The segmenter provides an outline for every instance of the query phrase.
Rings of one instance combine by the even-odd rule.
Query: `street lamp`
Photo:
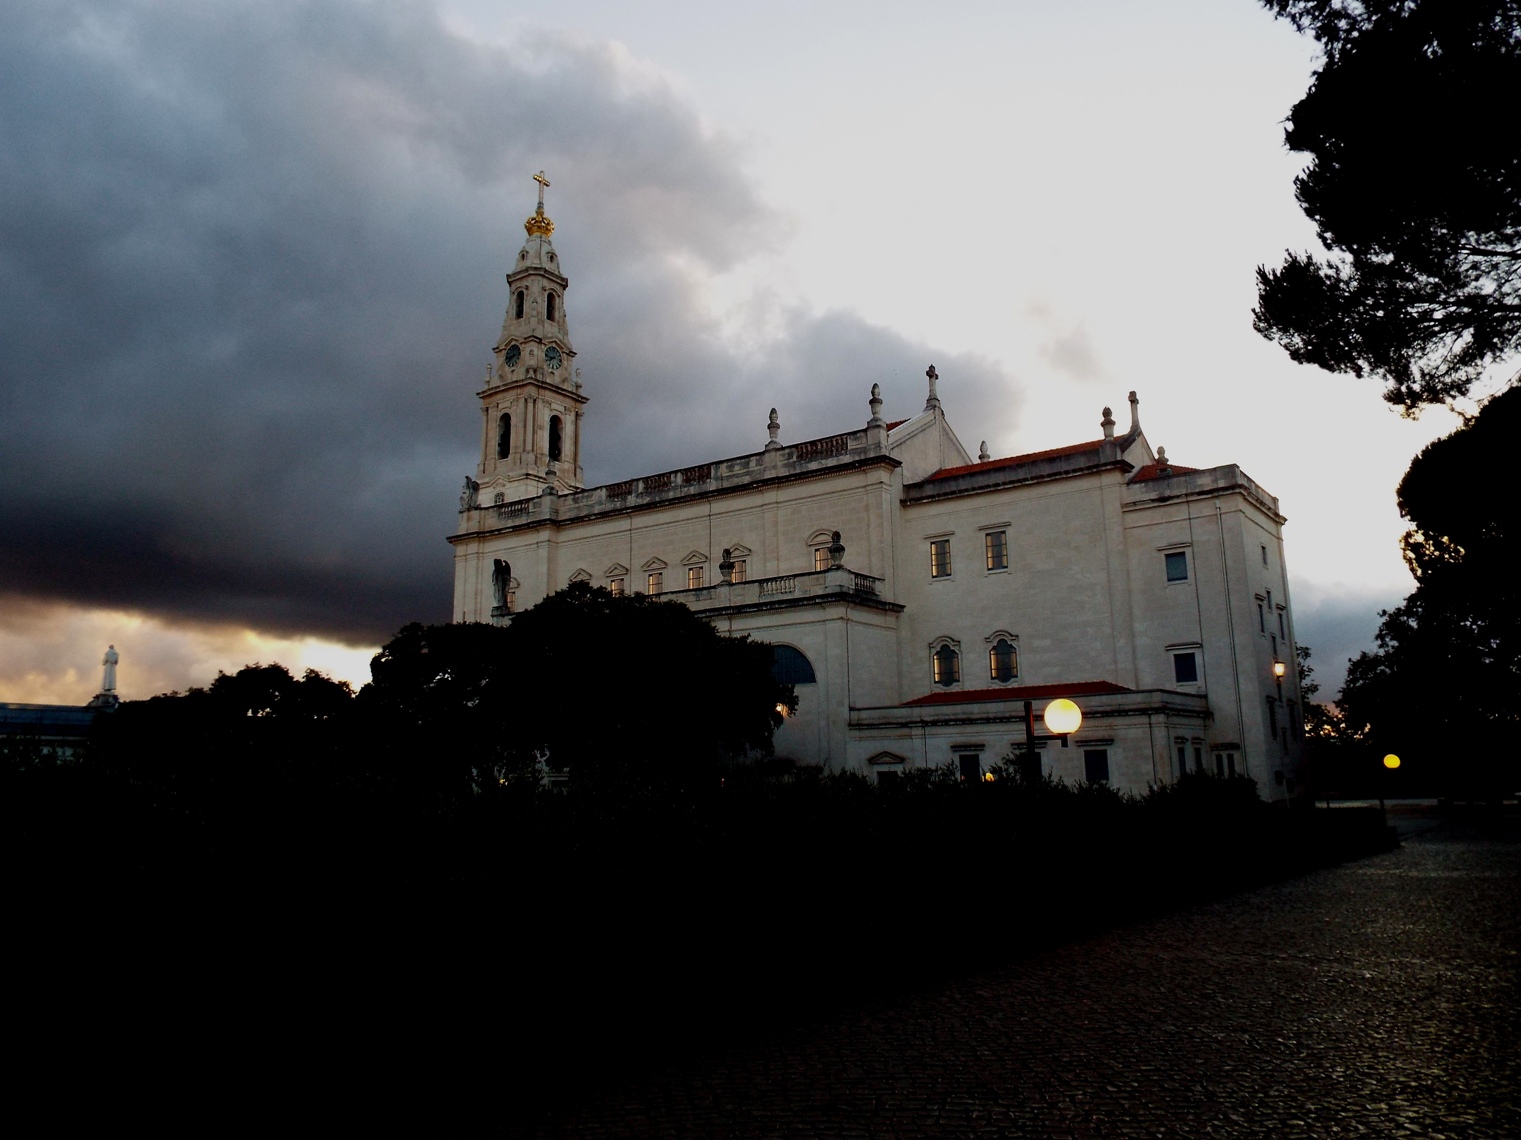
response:
[[[1042,719],[1048,731],[1061,739],[1062,747],[1069,747],[1069,737],[1077,731],[1082,722],[1082,714],[1075,702],[1065,698],[1058,698],[1049,703],[1043,713]],[[1028,779],[1037,782],[1040,778],[1039,762],[1035,753],[1034,709],[1032,701],[1026,700],[1024,704],[1024,715],[1026,738],[1026,747],[1022,774]]]

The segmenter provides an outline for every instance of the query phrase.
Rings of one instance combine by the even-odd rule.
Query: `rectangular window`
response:
[[[1103,749],[1084,750],[1085,778],[1087,782],[1097,784],[1108,784],[1110,777],[1107,750]]]
[[[930,542],[930,552],[931,574],[932,578],[942,578],[951,576],[951,559],[949,539],[937,539]]]
[[[610,579],[609,587],[613,596],[620,597],[624,596],[626,591],[625,579],[621,577]]]
[[[1180,778],[1187,773],[1187,754],[1186,745],[1180,744],[1177,747],[1177,771]]]
[[[1187,553],[1182,551],[1166,552],[1164,556],[1165,563],[1166,581],[1171,582],[1187,581],[1188,576]]]
[[[744,560],[736,560],[733,564],[732,582],[743,582],[747,580],[747,562]]]
[[[1270,736],[1276,739],[1278,732],[1277,724],[1276,701],[1271,695],[1267,699],[1267,707]]]
[[[650,595],[656,595],[661,593],[663,581],[663,572],[650,572],[647,577],[647,588],[646,593]]]
[[[1279,635],[1286,639],[1285,622],[1284,614],[1282,610],[1279,610],[1277,616],[1278,619]]]
[[[1226,753],[1226,757],[1227,775],[1232,776],[1236,776],[1236,759],[1234,753]]]
[[[814,549],[814,571],[822,571],[828,569],[830,563],[828,549],[827,547],[819,547]]]
[[[1265,545],[1261,545],[1261,562],[1264,567],[1268,566],[1268,553]]]
[[[1259,633],[1266,633],[1265,616],[1264,606],[1258,602],[1259,628]]]
[[[1198,670],[1196,654],[1192,652],[1176,653],[1173,657],[1176,683],[1198,683]]]
[[[1195,745],[1193,751],[1194,755],[1195,769],[1197,773],[1202,774],[1205,770],[1203,751],[1201,746]]]
[[[1224,753],[1216,753],[1214,758],[1215,760],[1215,773],[1217,777],[1222,777],[1226,774]]]
[[[976,783],[982,781],[981,753],[960,753],[957,758],[959,765],[960,775],[963,782]]]
[[[693,566],[688,569],[687,574],[687,589],[693,589],[701,588],[704,584],[704,568],[701,566]]]
[[[1008,559],[1007,536],[1005,531],[994,531],[985,534],[986,569],[990,571],[1008,569]]]
[[[1276,635],[1270,635],[1271,649],[1271,654],[1275,660],[1278,656],[1278,647]]]

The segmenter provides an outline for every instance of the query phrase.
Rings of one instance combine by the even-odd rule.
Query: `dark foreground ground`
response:
[[[986,1136],[1521,1137],[1521,818],[1510,814],[1431,820],[1410,811],[1399,816],[1403,848],[1024,958],[1012,965],[875,1004],[868,1001],[798,1028],[778,1029],[653,1067],[631,1054],[629,1078],[596,1088],[567,1088],[525,1117],[522,1099],[502,1099],[496,1122],[511,1133],[548,1136],[847,1137]]]

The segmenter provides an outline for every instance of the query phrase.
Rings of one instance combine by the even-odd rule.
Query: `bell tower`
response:
[[[537,211],[523,223],[527,237],[506,277],[509,288],[508,306],[483,389],[478,392],[483,418],[483,452],[478,474],[480,504],[538,496],[551,481],[557,491],[574,491],[585,485],[579,457],[582,411],[588,399],[582,393],[566,319],[565,294],[568,284],[551,241],[554,224],[544,211],[544,191],[550,184],[542,171],[533,176],[538,185]]]

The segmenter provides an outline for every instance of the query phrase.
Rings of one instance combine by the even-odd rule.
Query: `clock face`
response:
[[[508,368],[515,368],[519,363],[521,356],[521,351],[520,346],[516,344],[512,344],[507,348],[505,356],[505,362]]]
[[[560,351],[557,347],[551,345],[545,349],[544,358],[546,366],[552,371],[557,371],[563,363]]]

